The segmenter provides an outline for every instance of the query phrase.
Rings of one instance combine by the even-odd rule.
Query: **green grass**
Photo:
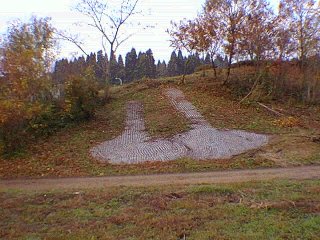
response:
[[[36,193],[10,192],[0,192],[0,199],[1,205],[0,212],[0,238],[7,239],[177,239],[185,235],[189,240],[214,239],[319,239],[320,223],[320,180],[311,180],[309,181],[285,181],[220,185],[173,186],[169,187],[100,189],[80,191]]]

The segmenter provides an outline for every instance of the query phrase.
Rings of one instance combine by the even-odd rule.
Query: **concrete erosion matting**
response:
[[[158,138],[160,139],[152,139],[146,130],[143,115],[143,107],[141,103],[137,101],[132,101],[127,104],[127,111],[126,126],[124,132],[119,136],[114,139],[105,142],[91,149],[92,156],[101,160],[116,164],[122,163],[133,164],[149,161],[169,161],[184,157],[188,157],[199,160],[214,159],[226,159],[231,157],[262,146],[268,144],[268,136],[239,130],[219,130],[212,127],[196,109],[193,104],[186,100],[182,91],[174,88],[166,89],[165,94],[169,99],[174,107],[191,122],[191,130],[177,135],[168,139]]]

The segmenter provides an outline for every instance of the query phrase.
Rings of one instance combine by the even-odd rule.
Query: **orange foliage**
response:
[[[294,117],[283,117],[283,118],[276,120],[273,122],[274,125],[282,127],[286,127],[291,128],[299,126],[300,122],[299,119],[298,119]]]

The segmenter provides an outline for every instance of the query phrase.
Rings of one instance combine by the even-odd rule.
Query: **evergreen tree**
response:
[[[117,70],[116,77],[121,79],[123,81],[125,77],[125,67],[123,61],[123,59],[121,55],[119,55],[118,59]]]
[[[101,84],[105,84],[107,79],[108,60],[107,56],[103,54],[103,51],[101,50],[97,52],[97,64],[96,73],[96,77]]]
[[[66,78],[68,69],[69,67],[69,63],[67,59],[62,59],[57,61],[56,61],[54,69],[53,78],[54,82],[57,84],[61,84],[65,83]]]
[[[130,82],[136,79],[136,74],[137,60],[137,56],[136,51],[133,47],[131,51],[132,52],[127,53],[125,60],[125,80],[128,82]]]
[[[94,53],[90,53],[89,57],[88,55],[87,57],[85,63],[86,61],[86,66],[89,67],[87,66],[92,66],[94,69],[96,66],[96,62],[97,62],[96,58],[96,54]]]
[[[181,50],[178,51],[177,62],[177,75],[182,75],[184,73],[185,65],[186,62],[184,58]]]
[[[83,71],[87,66],[87,64],[85,58],[82,56],[72,62],[73,66],[72,74],[76,75]],[[89,66],[92,66],[94,69],[95,63],[96,65],[95,60],[95,55],[92,55],[89,64],[90,62]]]
[[[146,53],[139,52],[138,57],[136,69],[136,75],[137,79],[140,79],[144,77],[145,75],[146,77],[147,67],[148,62]]]
[[[109,62],[110,66],[109,65],[110,72],[109,74],[110,78],[110,82],[112,82],[113,83],[115,78],[117,77],[118,69],[118,65],[117,60],[115,55],[113,55],[110,60],[110,64]]]
[[[194,73],[195,69],[199,66],[201,65],[201,61],[198,53],[190,55],[188,57],[188,63],[186,67],[186,74],[190,74]]]
[[[160,59],[157,64],[157,65],[156,69],[157,73],[156,77],[163,77],[167,76],[167,66],[165,61],[161,62]]]
[[[145,69],[146,71],[144,75],[146,77],[151,78],[155,78],[156,76],[156,68],[155,61],[153,55],[153,53],[151,49],[147,50],[147,51],[145,55],[146,55],[146,60],[145,65],[146,63],[146,69]]]
[[[178,61],[177,56],[175,51],[173,51],[170,58],[169,63],[168,61],[168,66],[167,70],[168,72],[168,76],[175,76],[179,74],[178,69]]]

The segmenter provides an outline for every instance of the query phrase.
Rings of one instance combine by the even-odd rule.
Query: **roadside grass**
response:
[[[312,141],[312,136],[317,136],[320,128],[320,109],[318,105],[308,108],[300,106],[296,108],[281,104],[281,108],[293,113],[299,121],[299,125],[290,127],[277,124],[279,119],[257,106],[250,103],[239,105],[238,100],[212,79],[210,70],[204,78],[201,72],[186,77],[187,81],[185,85],[179,84],[181,77],[168,78],[157,80],[146,80],[123,86],[111,88],[111,101],[98,110],[95,118],[91,121],[68,127],[45,139],[30,143],[29,147],[22,152],[8,159],[0,156],[0,178],[35,177],[97,176],[125,175],[188,172],[196,172],[226,169],[237,169],[318,164],[320,163],[320,143]],[[91,157],[89,152],[92,147],[102,142],[116,137],[123,131],[125,118],[125,106],[128,101],[138,100],[143,102],[146,127],[151,137],[169,137],[189,129],[188,121],[173,108],[168,100],[163,94],[164,90],[169,87],[177,87],[184,91],[186,96],[199,110],[213,126],[222,129],[239,129],[268,134],[272,137],[269,145],[226,160],[209,160],[201,161],[185,158],[169,162],[150,162],[132,165],[115,165],[99,162]]]
[[[206,239],[319,239],[320,225],[320,180],[296,181],[285,180],[254,183],[248,183],[220,185],[204,185],[132,188],[123,187],[110,189],[78,190],[67,192],[39,192],[35,193],[15,192],[0,192],[0,238],[7,239],[166,239]]]

